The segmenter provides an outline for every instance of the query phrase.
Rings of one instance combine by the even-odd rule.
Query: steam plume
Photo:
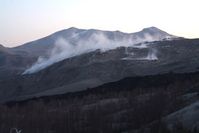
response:
[[[23,74],[29,74],[37,72],[53,64],[62,60],[82,54],[94,51],[98,49],[104,52],[108,50],[114,49],[121,46],[126,47],[146,48],[147,46],[142,42],[149,41],[155,41],[159,39],[160,38],[154,38],[150,35],[148,34],[144,34],[144,37],[134,36],[132,34],[118,33],[123,37],[117,38],[117,37],[109,39],[111,38],[102,32],[97,31],[93,33],[87,38],[86,39],[81,37],[83,33],[74,33],[70,40],[66,40],[62,37],[58,38],[55,44],[53,49],[51,50],[49,58],[39,57],[36,63],[26,70],[25,70]],[[145,59],[148,60],[155,60],[157,59],[156,54],[153,53],[156,52],[152,50]],[[140,43],[143,45],[134,45],[137,44]],[[85,32],[87,31],[82,31]]]

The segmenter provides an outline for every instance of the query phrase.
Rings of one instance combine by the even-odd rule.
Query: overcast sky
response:
[[[92,28],[104,30],[119,30],[125,32],[135,32],[140,30],[146,27],[155,26],[172,34],[185,37],[192,38],[199,38],[199,0],[0,0],[0,44],[9,47],[17,46],[30,41],[41,38],[50,34],[57,31],[71,27],[83,28],[88,29]]]

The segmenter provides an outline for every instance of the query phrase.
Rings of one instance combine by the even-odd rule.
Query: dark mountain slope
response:
[[[165,41],[159,42],[155,42],[147,46],[149,47],[147,48],[140,49],[136,48],[125,48],[123,47],[105,52],[96,51],[71,58],[57,63],[37,73],[33,74],[14,77],[12,79],[6,80],[1,81],[0,86],[2,92],[1,95],[1,101],[17,100],[47,95],[63,94],[64,93],[78,91],[93,87],[109,82],[116,81],[123,78],[131,76],[137,76],[152,75],[171,72],[176,72],[181,73],[198,71],[199,65],[199,58],[198,54],[199,48],[199,40],[197,39],[193,40],[183,39],[181,40]],[[158,60],[149,60],[144,58],[149,54],[151,49],[155,49]],[[128,53],[134,53],[133,55]]]
[[[181,110],[191,111],[190,106],[199,100],[199,72],[193,73],[185,73],[181,74],[169,73],[160,75],[133,77],[129,77],[116,82],[108,83],[98,87],[89,89],[79,92],[70,93],[61,95],[41,97],[20,102],[12,102],[0,107],[0,119],[3,126],[0,127],[0,132],[6,132],[13,126],[24,131],[31,133],[37,132],[40,133],[52,131],[55,133],[64,132],[72,133],[74,132],[85,133],[83,132],[91,133],[96,132],[113,133],[117,132],[144,133],[196,133],[193,131],[197,131],[197,121],[194,119],[188,119],[192,126],[180,125],[187,122],[181,117],[179,117],[178,121],[172,116],[176,113],[182,116],[188,113],[183,113]],[[169,122],[174,119],[177,125],[173,125],[173,129],[170,131],[166,123],[168,118]],[[199,112],[198,108],[194,108],[195,112],[193,117],[197,118]],[[39,112],[40,117],[37,116]],[[167,124],[174,124],[172,122]]]
[[[24,51],[14,51],[10,48],[2,47],[4,46],[0,45],[0,80],[5,79],[3,78],[8,78],[12,76],[15,76],[22,73],[26,67],[28,65],[32,64],[36,59],[37,58],[33,57],[26,52]]]
[[[39,58],[50,58],[56,45],[60,45],[59,38],[64,39],[71,46],[78,46],[82,48],[87,47],[86,49],[93,48],[93,44],[95,46],[93,51],[99,48],[110,45],[118,45],[122,43],[122,45],[126,45],[127,43],[132,45],[136,43],[148,41],[155,41],[169,38],[172,39],[176,38],[176,37],[165,32],[157,28],[153,27],[146,28],[142,31],[130,34],[116,31],[105,31],[93,29],[86,30],[84,29],[78,29],[73,27],[68,29],[56,32],[46,37],[27,43],[17,47],[11,48],[6,48],[0,45],[0,65],[4,67],[0,67],[0,79],[7,78],[11,76],[19,75],[19,74],[23,73],[26,69],[31,67]],[[73,49],[64,49],[66,50],[61,52],[69,52]],[[62,46],[59,50],[63,50]],[[77,55],[77,53],[73,53],[71,54]],[[87,53],[86,50],[82,52]],[[109,42],[105,45],[104,43]],[[109,44],[114,42],[114,44]],[[67,57],[63,58],[64,59]]]

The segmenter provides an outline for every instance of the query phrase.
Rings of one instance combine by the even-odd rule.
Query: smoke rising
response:
[[[157,54],[157,50],[154,48],[149,48],[149,49],[148,53],[146,57],[136,57],[136,55],[132,52],[128,52],[126,49],[125,54],[128,56],[121,59],[123,60],[144,60],[153,61],[158,60]],[[144,47],[142,48],[147,48],[145,47]]]
[[[29,74],[37,72],[55,63],[71,57],[72,57],[85,53],[91,52],[99,49],[102,53],[108,50],[114,49],[118,47],[129,47],[144,48],[148,47],[142,42],[151,41],[156,41],[160,38],[154,38],[146,33],[144,37],[139,37],[126,34],[119,38],[115,37],[116,38],[111,38],[103,33],[104,32],[97,32],[93,33],[88,37],[86,39],[82,37],[82,33],[76,33],[70,38],[72,39],[67,40],[61,37],[59,37],[56,41],[54,45],[54,48],[51,50],[50,55],[48,58],[40,57],[38,59],[32,66],[23,72],[23,74]],[[156,60],[157,58],[153,50],[147,54],[149,55],[145,58],[148,60]],[[143,44],[141,45],[135,45],[139,43]],[[125,36],[129,35],[128,36],[128,37]]]
[[[149,51],[147,57],[144,59],[149,60],[158,60],[157,54],[157,50],[155,49],[149,49]]]

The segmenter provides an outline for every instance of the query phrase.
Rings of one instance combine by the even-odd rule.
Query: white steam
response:
[[[82,33],[75,33],[71,38],[66,40],[63,38],[58,38],[56,42],[53,49],[51,50],[49,58],[39,57],[36,63],[26,70],[25,70],[23,74],[29,74],[37,72],[55,63],[71,57],[73,57],[81,54],[90,52],[94,51],[98,49],[102,51],[102,52],[113,49],[123,46],[124,47],[131,47],[144,48],[148,47],[143,43],[142,45],[134,45],[136,44],[148,41],[154,41],[158,40],[158,38],[154,38],[146,34],[143,39],[139,37],[126,34],[121,37],[120,39],[116,38],[111,39],[106,35],[102,32],[96,32],[91,34],[87,39],[81,37]],[[150,54],[145,58],[148,60],[156,60],[157,58],[155,53],[154,55],[154,51],[148,53]]]
[[[149,60],[158,60],[157,54],[157,50],[155,49],[149,49],[149,51],[147,57],[144,59]]]
[[[127,56],[127,57],[122,58],[122,60],[144,60],[153,61],[158,60],[157,54],[157,50],[153,48],[154,49],[149,49],[148,53],[146,57],[134,57],[137,55],[133,55],[135,54],[131,52],[131,53],[125,51],[125,52]]]

